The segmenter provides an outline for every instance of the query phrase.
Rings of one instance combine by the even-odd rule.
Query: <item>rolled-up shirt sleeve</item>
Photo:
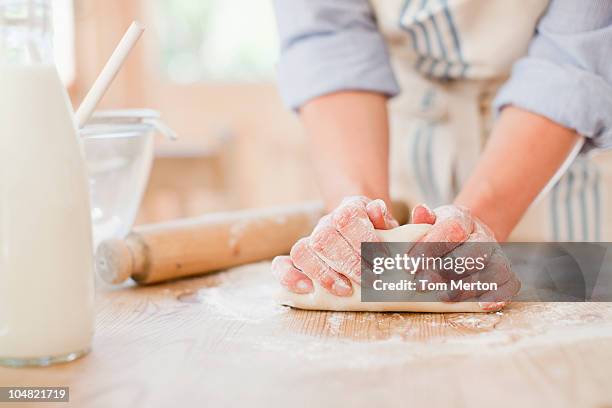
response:
[[[315,97],[343,90],[359,90],[377,92],[391,96],[395,95],[400,91],[392,70],[384,38],[378,29],[374,15],[368,0],[275,0],[275,4],[281,45],[281,54],[278,66],[278,79],[281,96],[289,107],[296,109]]]
[[[527,56],[521,59],[514,65],[510,79],[501,89],[494,103],[497,111],[508,105],[513,105],[546,117],[555,122],[576,131],[587,138],[584,150],[612,148],[612,0],[552,0],[546,12],[539,22]]]

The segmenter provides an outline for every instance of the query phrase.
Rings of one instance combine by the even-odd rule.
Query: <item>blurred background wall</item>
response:
[[[278,45],[271,0],[55,0],[56,46],[61,72],[68,86],[73,103],[77,106],[132,20],[138,19],[148,27],[145,35],[102,103],[100,109],[149,108],[159,110],[165,122],[179,134],[180,141],[171,142],[158,138],[155,161],[138,222],[143,223],[197,215],[205,212],[293,203],[317,198],[304,137],[295,116],[283,107],[274,84]]]

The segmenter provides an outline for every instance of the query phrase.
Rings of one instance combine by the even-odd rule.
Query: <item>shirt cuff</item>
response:
[[[316,97],[339,91],[355,90],[376,92],[391,96],[397,95],[400,90],[391,67],[386,46],[380,33],[376,31],[348,31],[314,34],[302,39],[284,49],[278,67],[278,79],[281,95],[285,103],[293,109],[297,109],[308,101]]]
[[[514,65],[511,78],[501,89],[494,102],[494,107],[497,114],[506,105],[513,105],[545,117],[565,127],[573,129],[587,138],[583,152],[595,149],[606,149],[612,147],[612,86],[603,78],[595,74],[570,65],[559,65],[544,59],[532,57],[525,57]]]

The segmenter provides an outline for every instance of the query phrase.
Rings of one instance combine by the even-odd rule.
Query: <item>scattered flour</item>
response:
[[[264,263],[269,270],[269,262],[262,262],[233,269],[231,280],[225,273],[218,276],[218,283],[215,287],[203,288],[190,296],[194,299],[193,303],[201,303],[210,309],[212,313],[220,318],[252,322],[262,321],[286,312],[286,308],[277,304],[274,296],[277,290],[271,275],[266,279],[256,272],[262,269]]]
[[[338,361],[342,361],[345,368],[386,366],[400,364],[406,361],[452,355],[463,356],[511,352],[519,349],[572,343],[587,339],[612,339],[612,304],[603,304],[599,307],[576,303],[516,304],[502,312],[487,314],[471,314],[467,313],[443,314],[360,313],[296,311],[277,304],[274,297],[279,286],[272,276],[269,261],[235,268],[215,276],[215,285],[178,296],[182,302],[201,304],[219,319],[244,322],[244,331],[253,335],[235,336],[227,341],[238,342],[251,352],[276,353],[286,358],[317,361],[320,365],[338,368]],[[374,328],[372,337],[355,338],[352,330],[355,326]],[[319,331],[309,334],[310,326],[319,322],[319,317],[324,320],[323,332]],[[317,314],[306,323],[296,318],[296,313]]]
[[[335,313],[331,313],[327,320],[328,326],[331,334],[337,334],[340,332],[340,328],[344,320],[343,313],[339,312],[333,312]]]

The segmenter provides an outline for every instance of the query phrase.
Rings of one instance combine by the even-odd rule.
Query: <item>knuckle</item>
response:
[[[311,275],[312,279],[323,283],[326,280],[327,274],[325,271],[319,268],[315,268],[312,272],[311,270]]]
[[[371,201],[368,197],[361,195],[358,195],[354,196],[349,196],[344,198],[341,203],[341,206],[351,204],[358,203],[356,204],[362,203],[360,204],[366,205]]]
[[[463,242],[468,238],[469,234],[466,230],[464,225],[456,220],[448,220],[446,227],[446,231],[447,239],[451,242]]]
[[[309,244],[310,239],[308,238],[302,238],[298,240],[294,246],[295,249],[296,247],[296,250],[303,251],[307,249]]]
[[[370,222],[366,212],[365,208],[352,205],[341,208],[334,216],[333,221],[334,225],[337,230],[342,230],[346,228],[353,223],[357,221],[368,220],[366,221]]]
[[[348,277],[357,278],[361,276],[361,263],[359,257],[351,257],[344,261],[340,271],[343,274]]]
[[[286,256],[278,256],[273,259],[271,267],[272,271],[277,273],[281,273],[285,271],[292,266],[290,258]]]
[[[291,261],[283,258],[288,258],[285,256],[278,256],[272,261],[272,265],[271,267],[272,271],[272,275],[277,279],[281,280],[284,275],[286,275],[290,267]]]
[[[304,238],[298,240],[291,249],[290,253],[290,257],[294,263],[303,259],[308,256],[308,239]]]
[[[500,265],[502,268],[507,269],[511,269],[510,261],[509,260],[505,254],[498,248],[496,248],[492,253],[490,262],[493,264]]]
[[[322,286],[325,288],[331,288],[335,282],[334,276],[331,274],[325,271],[319,271],[319,273],[313,279],[317,281]]]
[[[336,213],[334,215],[334,221],[337,222],[341,221],[345,222],[347,220],[356,216],[357,214],[357,208],[356,206],[352,204],[348,204],[338,209]]]
[[[329,226],[325,226],[317,230],[311,235],[310,240],[310,244],[312,248],[316,251],[324,251],[330,244],[334,240],[336,231],[333,227]]]
[[[376,209],[380,211],[383,216],[387,214],[387,207],[385,203],[382,199],[377,199],[368,203],[366,206],[367,209]]]
[[[327,214],[321,218],[313,230],[313,233],[310,235],[314,235],[318,231],[327,227],[331,225],[332,223],[332,219],[331,214]]]

